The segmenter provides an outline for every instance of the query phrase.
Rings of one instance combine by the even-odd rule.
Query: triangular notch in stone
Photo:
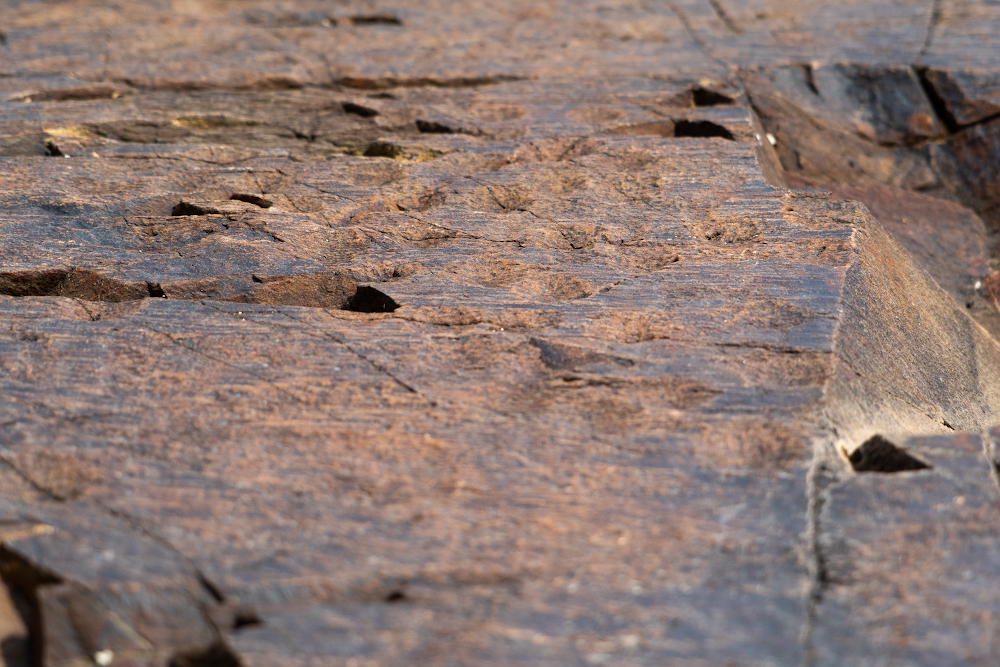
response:
[[[890,473],[913,470],[930,469],[930,466],[915,458],[880,435],[874,435],[864,443],[849,456],[849,460],[855,472],[871,472]]]
[[[356,312],[370,313],[385,312],[391,312],[397,309],[399,306],[391,297],[376,289],[368,286],[359,286],[355,294],[347,299],[344,309]]]

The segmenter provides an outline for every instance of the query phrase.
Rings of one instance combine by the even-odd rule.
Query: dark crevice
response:
[[[248,608],[241,608],[236,611],[233,618],[232,629],[235,631],[248,627],[263,625],[263,621],[256,612],[255,610]]]
[[[269,208],[274,204],[271,200],[259,195],[244,193],[235,193],[230,196],[230,200],[234,200],[241,201],[252,204],[261,208]]]
[[[394,159],[404,156],[405,152],[403,148],[390,142],[382,141],[375,141],[368,146],[363,153],[363,157],[384,157]]]
[[[724,105],[731,105],[735,103],[735,99],[731,97],[703,87],[696,87],[691,90],[691,96],[692,102],[695,107],[704,107]]]
[[[815,82],[813,68],[811,64],[806,63],[802,65],[802,69],[804,77],[805,84],[813,94],[819,96],[820,94]]]
[[[685,138],[707,138],[718,137],[733,141],[735,137],[728,129],[711,121],[678,119],[673,121],[674,125],[674,136]]]
[[[181,201],[172,208],[171,212],[171,216],[196,216],[209,214],[205,208],[185,201]]]
[[[990,123],[1000,119],[1000,113],[989,115],[967,123],[960,123],[951,112],[945,99],[931,77],[930,68],[924,67],[915,67],[914,71],[916,72],[921,85],[937,116],[951,135],[965,129]]]
[[[399,308],[399,304],[389,296],[378,290],[369,286],[359,286],[355,294],[348,298],[346,303],[343,309],[355,312],[369,313],[392,312]]]
[[[416,120],[416,126],[421,133],[433,133],[448,134],[455,133],[456,130],[446,125],[434,121]]]
[[[959,124],[949,109],[946,102],[929,78],[927,68],[914,68],[921,86],[938,119],[945,127],[949,134],[954,134],[961,129]]]
[[[388,13],[364,14],[347,17],[339,17],[316,11],[307,11],[278,14],[250,12],[247,16],[248,23],[276,27],[325,27],[376,26],[380,25],[391,26],[403,26],[402,21],[394,15]]]
[[[718,0],[708,0],[708,2],[717,16],[730,31],[735,34],[742,34],[743,30],[731,19]]]
[[[0,545],[0,578],[9,590],[16,609],[28,631],[27,643],[4,642],[2,654],[8,665],[18,664],[8,659],[18,654],[23,658],[28,658],[21,663],[39,666],[44,664],[44,638],[41,611],[38,596],[38,589],[42,586],[62,583],[61,578],[43,568],[37,566],[5,546]]]
[[[818,612],[830,583],[830,577],[828,559],[822,547],[821,535],[822,531],[821,520],[825,506],[829,498],[828,489],[839,481],[837,471],[827,463],[826,442],[815,443],[814,461],[807,476],[808,496],[808,536],[811,557],[810,570],[811,585],[807,602],[806,625],[803,640],[803,644],[808,653],[811,650]]]
[[[1000,120],[1000,112],[980,119],[974,122],[963,125],[961,125],[961,129],[965,129],[982,125],[989,124],[996,121]]]
[[[929,465],[912,456],[880,435],[875,435],[867,440],[849,456],[849,460],[855,472],[866,472],[893,473],[897,472],[930,469]]]
[[[385,599],[385,603],[398,603],[410,601],[409,600],[404,591],[400,590],[396,590],[388,594]]]
[[[379,115],[378,111],[362,105],[351,102],[342,102],[342,108],[345,113],[352,114],[367,118]]]
[[[918,55],[923,56],[927,54],[933,42],[936,30],[940,22],[942,13],[941,10],[941,0],[932,0],[931,16],[929,20],[924,42]]]
[[[180,653],[172,657],[167,667],[241,667],[240,661],[227,646],[221,643],[216,643],[206,649],[199,649]]]
[[[52,157],[63,157],[64,153],[60,150],[58,146],[52,139],[46,141],[45,146],[46,155]]]
[[[218,588],[201,573],[199,572],[197,577],[200,585],[216,602],[221,603],[225,602],[225,597]]]
[[[413,88],[425,87],[432,88],[460,88],[485,86],[524,80],[526,77],[514,75],[497,75],[494,76],[443,78],[427,77],[419,77],[410,79],[390,77],[344,77],[335,81],[334,85],[355,89],[370,90],[388,89],[400,87]]]
[[[819,544],[820,521],[824,507],[827,501],[826,490],[837,481],[837,473],[824,463],[820,463],[814,472],[812,482],[815,487],[813,491],[816,497],[812,499],[814,506],[810,509],[814,513],[816,538],[814,548],[815,568],[814,572],[815,584],[812,596],[816,602],[821,601],[830,579],[827,558]]]
[[[0,663],[7,667],[32,667],[32,662],[30,656],[30,646],[27,637],[14,634],[8,629],[8,635],[0,641]]]
[[[376,14],[374,15],[360,15],[351,17],[347,19],[336,19],[337,24],[345,23],[353,25],[383,25],[402,26],[403,24],[399,18],[390,14]]]

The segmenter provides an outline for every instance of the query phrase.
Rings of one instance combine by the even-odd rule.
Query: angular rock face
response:
[[[657,7],[554,5],[274,3],[6,4],[0,47],[0,652],[5,665],[714,665],[951,665],[996,662],[997,454],[1000,396],[996,77],[996,7],[681,3]]]

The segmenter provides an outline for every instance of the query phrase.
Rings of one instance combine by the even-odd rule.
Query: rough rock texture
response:
[[[992,588],[1000,558],[994,518],[999,508],[990,462],[983,456],[983,438],[973,435],[946,437],[915,438],[906,443],[907,453],[920,459],[930,469],[896,472],[891,474],[861,473],[835,482],[825,489],[820,516],[824,584],[821,601],[816,605],[812,665],[932,664],[943,665],[991,664],[996,658],[998,600]]]
[[[31,665],[665,665],[959,665],[996,663],[998,540],[996,468],[1000,438],[999,268],[1000,6],[977,3],[799,3],[690,0],[653,6],[610,3],[295,2],[0,3],[0,655],[7,667]]]

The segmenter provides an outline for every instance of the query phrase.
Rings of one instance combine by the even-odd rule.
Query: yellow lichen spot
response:
[[[59,137],[66,138],[70,137],[83,138],[95,136],[85,128],[77,126],[69,126],[71,127],[49,128],[45,128],[44,132],[54,137]]]

